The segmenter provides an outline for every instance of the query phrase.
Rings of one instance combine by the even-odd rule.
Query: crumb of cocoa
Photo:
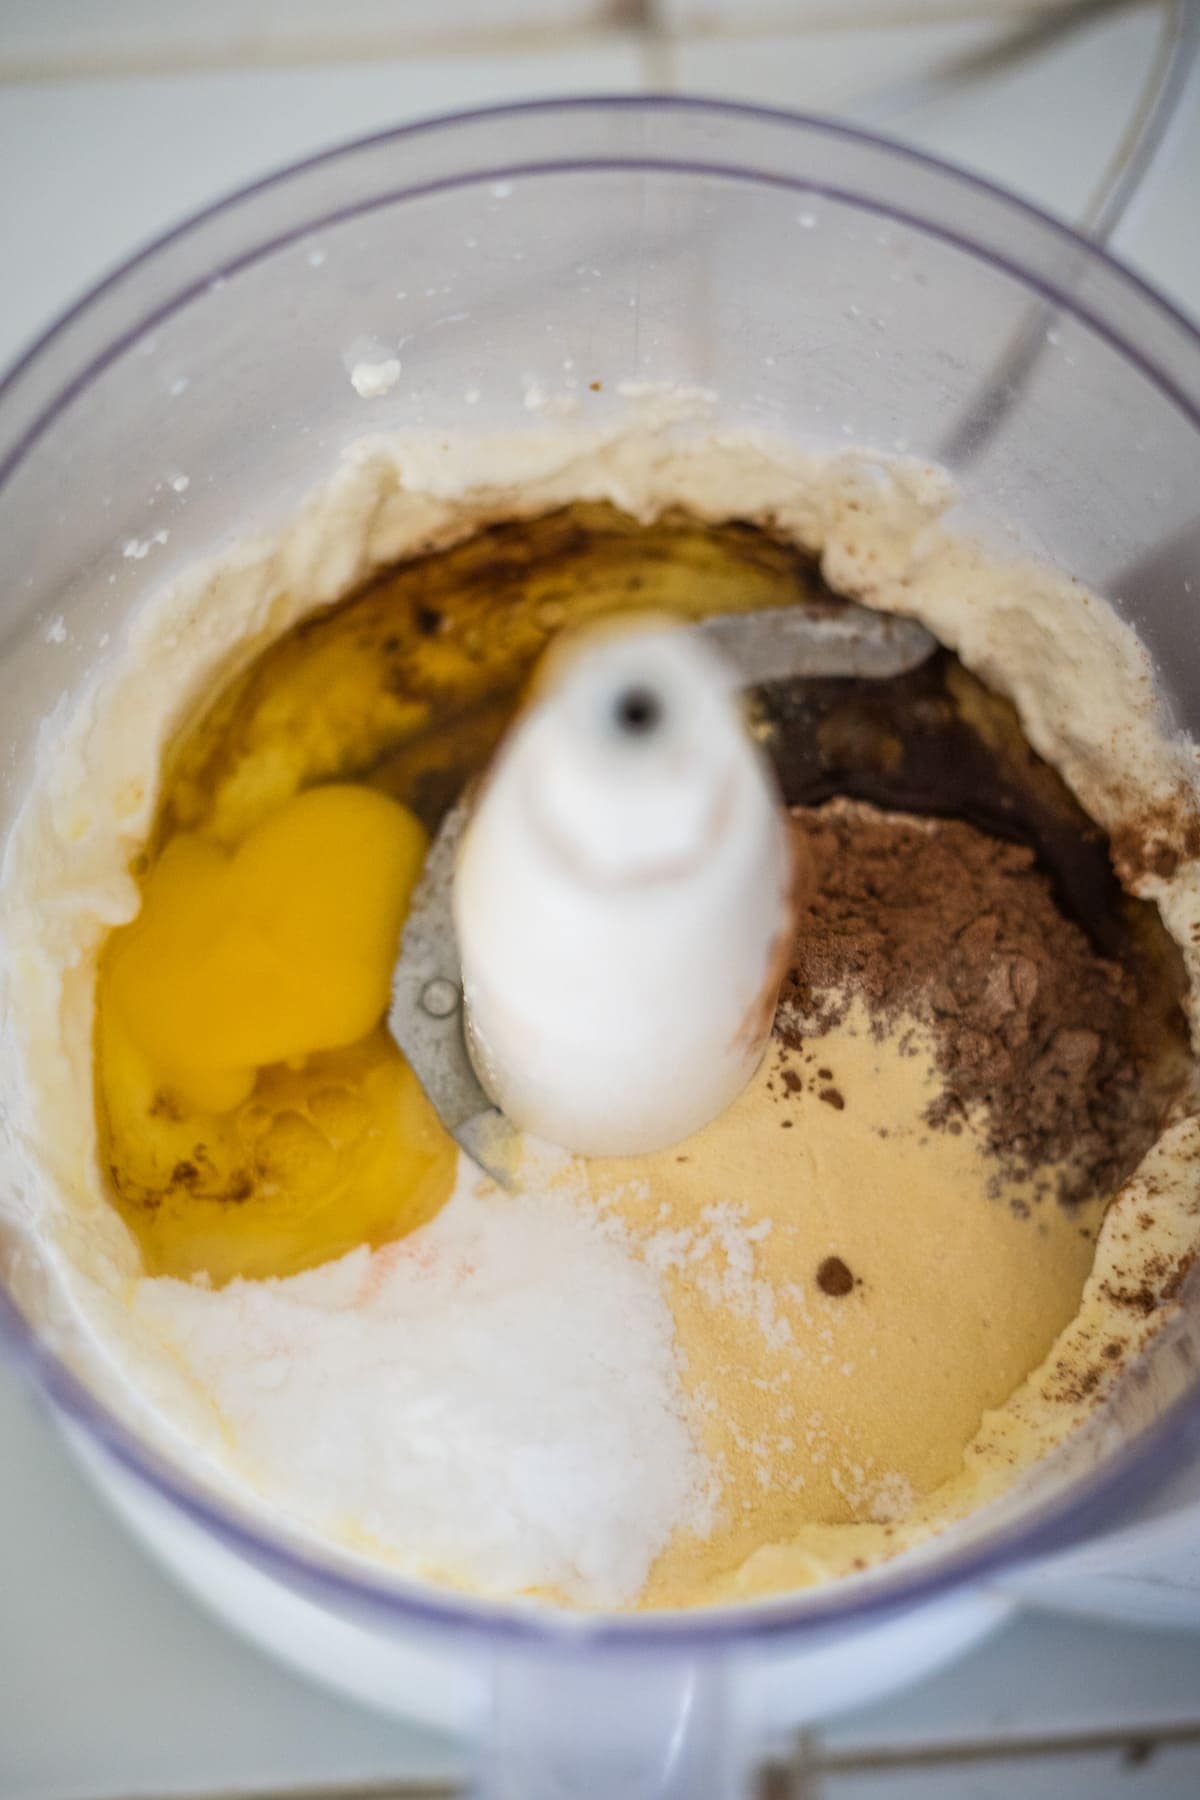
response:
[[[414,610],[414,623],[419,634],[425,637],[432,637],[440,631],[443,621],[443,614],[435,608],[419,603]]]
[[[1120,1359],[1124,1353],[1124,1344],[1118,1340],[1111,1340],[1103,1346],[1102,1354],[1108,1361],[1115,1361]]]
[[[1052,1391],[1052,1397],[1065,1404],[1079,1404],[1093,1395],[1103,1379],[1106,1372],[1103,1368],[1095,1366],[1072,1370],[1068,1365],[1060,1365],[1062,1383],[1057,1391]]]
[[[794,826],[810,853],[813,879],[800,913],[793,956],[783,984],[775,1031],[785,1049],[830,1031],[861,998],[880,1036],[895,1029],[904,1054],[922,1054],[921,1025],[932,1040],[943,1089],[925,1117],[930,1128],[960,1133],[966,1120],[979,1125],[1003,1183],[1049,1170],[1047,1185],[1065,1205],[1120,1187],[1156,1138],[1166,1090],[1156,1072],[1184,1054],[1183,1025],[1147,1004],[1139,968],[1105,958],[1060,907],[1031,850],[958,820],[922,821],[855,802],[835,801],[820,807],[793,809]],[[1173,1061],[1162,1050],[1171,1037]]]
[[[845,1110],[846,1100],[840,1090],[835,1087],[824,1087],[818,1092],[818,1097],[821,1101],[839,1111]]]
[[[1200,818],[1194,798],[1188,794],[1143,810],[1120,826],[1112,833],[1111,844],[1114,866],[1123,883],[1134,888],[1147,878],[1170,880],[1178,871],[1180,864],[1200,858]]]
[[[825,1067],[818,1067],[817,1072],[818,1078],[827,1082],[833,1080],[833,1073],[832,1069]]]
[[[782,1079],[785,1090],[790,1094],[795,1094],[801,1091],[803,1087],[802,1077],[794,1070],[790,1068],[784,1068],[782,1075]]]
[[[589,391],[598,393],[602,391],[603,385],[602,380],[596,379],[589,382]]]
[[[1180,1256],[1175,1267],[1162,1282],[1160,1293],[1162,1301],[1171,1301],[1177,1297],[1197,1259],[1197,1252],[1194,1250],[1184,1253]]]
[[[831,1297],[841,1298],[850,1293],[854,1287],[856,1278],[842,1258],[833,1255],[824,1259],[817,1269],[816,1276],[817,1283],[823,1293]]]
[[[1102,1285],[1102,1291],[1112,1303],[1143,1315],[1148,1315],[1156,1310],[1159,1303],[1158,1296],[1148,1284],[1144,1283],[1135,1288],[1124,1288],[1106,1280]]]

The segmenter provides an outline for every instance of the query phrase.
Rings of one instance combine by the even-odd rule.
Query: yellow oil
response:
[[[648,609],[687,618],[801,601],[815,590],[811,567],[798,552],[747,526],[710,527],[679,517],[644,526],[607,507],[589,505],[491,529],[452,549],[402,564],[282,638],[211,702],[168,752],[161,812],[137,872],[144,902],[138,919],[111,937],[102,960],[97,1000],[96,1089],[101,1138],[115,1203],[137,1239],[148,1272],[226,1280],[287,1275],[366,1243],[377,1246],[434,1215],[452,1187],[455,1151],[382,1023],[404,909],[428,833],[496,744],[543,649],[559,629],[613,612]]]

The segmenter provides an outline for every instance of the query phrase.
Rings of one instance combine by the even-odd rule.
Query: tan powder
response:
[[[933,1043],[911,1022],[881,1038],[859,1003],[820,1042],[820,1060],[844,1101],[840,1109],[785,1080],[795,1059],[776,1041],[752,1085],[727,1113],[681,1147],[641,1158],[571,1164],[567,1180],[583,1180],[594,1204],[619,1224],[662,1278],[675,1323],[681,1372],[719,1488],[718,1524],[705,1539],[680,1531],[656,1564],[641,1600],[644,1606],[694,1605],[712,1597],[764,1543],[802,1540],[806,1528],[879,1523],[905,1517],[916,1501],[955,1474],[986,1409],[1001,1404],[1050,1347],[1079,1304],[1103,1207],[1038,1201],[1030,1181],[1011,1175],[995,1195],[996,1165],[976,1122],[956,1135],[930,1129],[924,1119],[940,1088]],[[828,1292],[832,1257],[853,1277],[848,1292]]]

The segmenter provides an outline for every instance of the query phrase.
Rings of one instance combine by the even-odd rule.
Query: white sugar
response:
[[[484,1183],[464,1160],[456,1193],[433,1224],[380,1251],[357,1250],[334,1264],[285,1280],[234,1284],[218,1292],[164,1278],[140,1283],[136,1308],[208,1392],[230,1431],[239,1468],[271,1504],[298,1521],[370,1544],[414,1573],[453,1578],[487,1592],[549,1587],[580,1603],[607,1607],[636,1598],[654,1558],[678,1526],[707,1530],[711,1512],[709,1471],[693,1439],[676,1361],[672,1319],[655,1275],[594,1212],[562,1192],[511,1196]]]

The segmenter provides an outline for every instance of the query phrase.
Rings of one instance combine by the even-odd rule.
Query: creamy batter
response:
[[[1028,1222],[987,1198],[995,1171],[979,1128],[924,1136],[914,1128],[936,1090],[933,1047],[909,1025],[882,1037],[852,1010],[821,1047],[841,1096],[872,1094],[872,1110],[806,1100],[784,1149],[774,1117],[777,1051],[730,1112],[682,1151],[631,1166],[562,1166],[532,1154],[526,1196],[510,1201],[460,1161],[442,1211],[397,1244],[363,1248],[288,1279],[210,1285],[147,1275],[100,1168],[91,1087],[95,969],[107,932],[135,916],[140,893],[129,867],[154,825],[163,749],[197,701],[295,623],[394,559],[459,539],[485,523],[582,499],[606,499],[642,519],[679,505],[703,519],[760,518],[819,556],[832,585],[871,604],[920,617],[1017,708],[1026,734],[1111,835],[1126,884],[1156,902],[1184,957],[1194,1017],[1200,978],[1200,851],[1193,749],[1164,732],[1144,651],[1107,606],[1048,569],[1007,561],[941,522],[954,497],[936,470],[854,454],[822,461],[757,437],[682,427],[650,411],[626,427],[543,429],[515,439],[366,442],[277,541],[228,555],[147,604],[117,657],[52,746],[7,851],[3,1078],[15,1226],[29,1237],[84,1342],[89,1376],[161,1443],[259,1507],[408,1572],[493,1593],[540,1592],[585,1605],[685,1604],[806,1584],[897,1552],[999,1491],[1095,1408],[1166,1315],[1199,1233],[1200,1125],[1185,1107],[1112,1204],[1092,1250],[1104,1194],[1082,1214],[1048,1210],[1037,1261],[1021,1255]],[[931,1242],[941,1245],[955,1300],[935,1321],[924,1282]],[[854,1285],[886,1266],[878,1292]],[[1063,1367],[1089,1377],[1064,1388]]]

